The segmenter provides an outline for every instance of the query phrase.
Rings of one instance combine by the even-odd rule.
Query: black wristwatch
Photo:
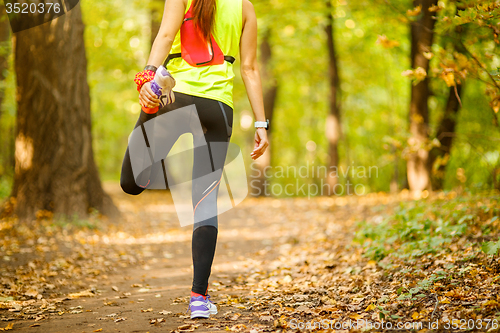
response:
[[[155,72],[157,71],[157,67],[156,67],[152,65],[148,65],[146,66],[145,66],[144,70],[150,70]]]

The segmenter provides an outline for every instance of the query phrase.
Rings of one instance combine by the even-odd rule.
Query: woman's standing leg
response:
[[[200,120],[206,131],[203,138],[194,138],[194,140],[205,140],[207,145],[201,149],[195,149],[193,173],[193,204],[195,221],[192,242],[192,250],[194,270],[192,292],[201,295],[207,295],[208,282],[215,252],[218,231],[217,206],[217,198],[228,145],[230,139],[233,116],[233,110],[228,106],[217,101],[201,98],[194,98]]]

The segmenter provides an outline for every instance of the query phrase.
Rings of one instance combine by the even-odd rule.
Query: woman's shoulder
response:
[[[243,17],[243,21],[247,21],[245,20],[250,17],[255,16],[255,12],[254,7],[251,1],[249,0],[242,0],[242,7]]]
[[[253,5],[251,1],[249,0],[242,0],[243,10],[248,9],[253,9]]]

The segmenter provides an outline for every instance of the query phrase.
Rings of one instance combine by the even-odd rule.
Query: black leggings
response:
[[[200,136],[200,131],[193,133],[194,143],[202,141],[207,144],[193,149],[194,155],[192,175],[192,201],[194,212],[194,223],[192,243],[192,250],[194,273],[192,291],[203,295],[207,293],[208,283],[216,247],[218,223],[217,218],[217,196],[226,156],[225,151],[220,151],[221,143],[226,143],[226,148],[232,133],[233,110],[225,104],[215,100],[188,95],[180,93],[175,93],[175,102],[162,108],[155,114],[148,114],[142,111],[134,128],[141,126],[144,132],[145,123],[158,116],[194,104],[196,109],[203,132]],[[156,181],[153,178],[158,175],[165,175],[163,182],[167,182],[164,160],[155,163],[135,178],[128,146],[123,162],[120,183],[123,190],[128,194],[137,195],[141,193]],[[153,143],[158,146],[164,143],[163,152],[167,152],[166,156],[179,136],[190,131],[179,124],[179,131],[167,131],[162,142]],[[162,128],[155,128],[154,132],[161,132]],[[149,148],[151,143],[145,139]]]

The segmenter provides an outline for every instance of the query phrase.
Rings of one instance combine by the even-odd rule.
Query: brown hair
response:
[[[210,36],[212,32],[212,28],[214,24],[216,7],[216,0],[194,0],[193,9],[194,24],[200,29],[205,40],[208,41],[210,40]]]

